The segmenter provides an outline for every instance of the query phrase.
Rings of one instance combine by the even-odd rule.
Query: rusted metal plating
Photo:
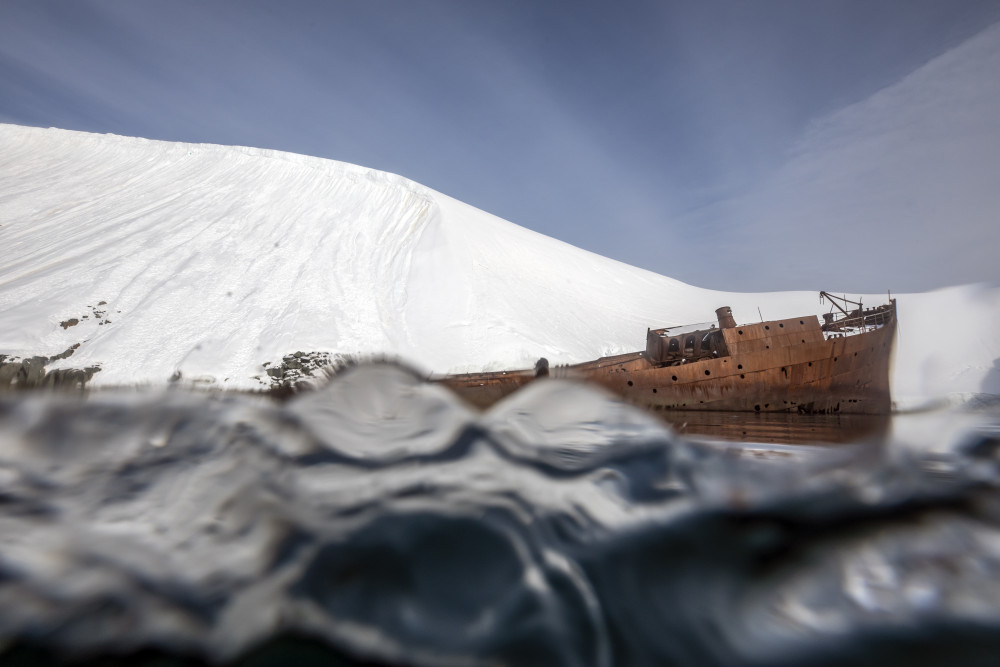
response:
[[[549,370],[550,377],[574,378],[597,383],[630,402],[654,411],[675,410],[883,414],[891,409],[888,373],[896,326],[896,300],[890,299],[889,303],[875,308],[843,309],[839,316],[826,318],[822,326],[814,315],[737,326],[728,306],[716,310],[720,326],[691,330],[672,328],[647,330],[646,350]],[[484,408],[534,379],[536,372],[526,370],[449,376],[440,380],[474,404]]]

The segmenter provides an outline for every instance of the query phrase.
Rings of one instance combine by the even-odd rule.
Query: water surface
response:
[[[538,382],[483,414],[470,411],[445,391],[391,365],[360,366],[321,390],[278,405],[257,398],[184,393],[98,393],[82,399],[27,394],[0,399],[0,640],[3,660],[62,661],[159,659],[277,665],[293,656],[390,665],[698,665],[993,664],[1000,651],[1000,414],[988,408],[910,415],[836,447],[790,445],[800,435],[769,435],[780,444],[690,441],[652,417],[583,386]],[[853,423],[810,420],[802,428],[837,432]],[[762,433],[781,433],[780,423],[757,421]],[[725,416],[722,428],[741,428]]]

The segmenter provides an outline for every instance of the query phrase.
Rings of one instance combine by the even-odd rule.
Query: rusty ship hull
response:
[[[549,377],[564,377],[596,383],[629,402],[653,411],[795,412],[809,414],[887,414],[891,409],[889,371],[896,329],[895,300],[874,309],[845,312],[840,320],[828,316],[824,325],[814,315],[737,326],[727,308],[718,309],[720,327],[680,333],[665,329],[647,331],[647,350],[546,370]],[[485,408],[538,377],[537,371],[524,370],[447,376],[440,380],[472,404]]]

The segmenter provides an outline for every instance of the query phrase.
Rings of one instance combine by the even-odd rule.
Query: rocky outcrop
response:
[[[82,389],[101,368],[97,365],[83,368],[66,368],[46,370],[46,366],[58,360],[69,358],[80,345],[76,344],[63,352],[50,357],[34,356],[24,358],[8,355],[0,355],[0,391],[42,388],[57,389]]]
[[[279,396],[289,396],[300,391],[312,388],[356,363],[354,359],[348,356],[323,352],[306,352],[299,351],[285,355],[279,363],[266,362],[262,365],[268,378],[258,377],[259,382],[268,385],[267,392]]]

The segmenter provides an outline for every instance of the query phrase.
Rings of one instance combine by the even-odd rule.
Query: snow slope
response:
[[[756,294],[711,292],[593,254],[515,225],[398,176],[330,160],[260,149],[176,143],[0,124],[0,354],[53,355],[81,343],[63,367],[103,366],[93,385],[165,384],[172,375],[231,388],[259,388],[264,365],[296,350],[348,354],[390,353],[437,372],[530,366],[542,355],[555,365],[643,348],[646,328],[714,320],[714,308],[730,304],[739,322],[787,317],[824,311],[814,291]],[[960,392],[1000,391],[1000,288],[972,286],[899,297],[901,332],[893,381],[898,398],[925,398]],[[957,341],[942,333],[946,319],[957,323]]]

